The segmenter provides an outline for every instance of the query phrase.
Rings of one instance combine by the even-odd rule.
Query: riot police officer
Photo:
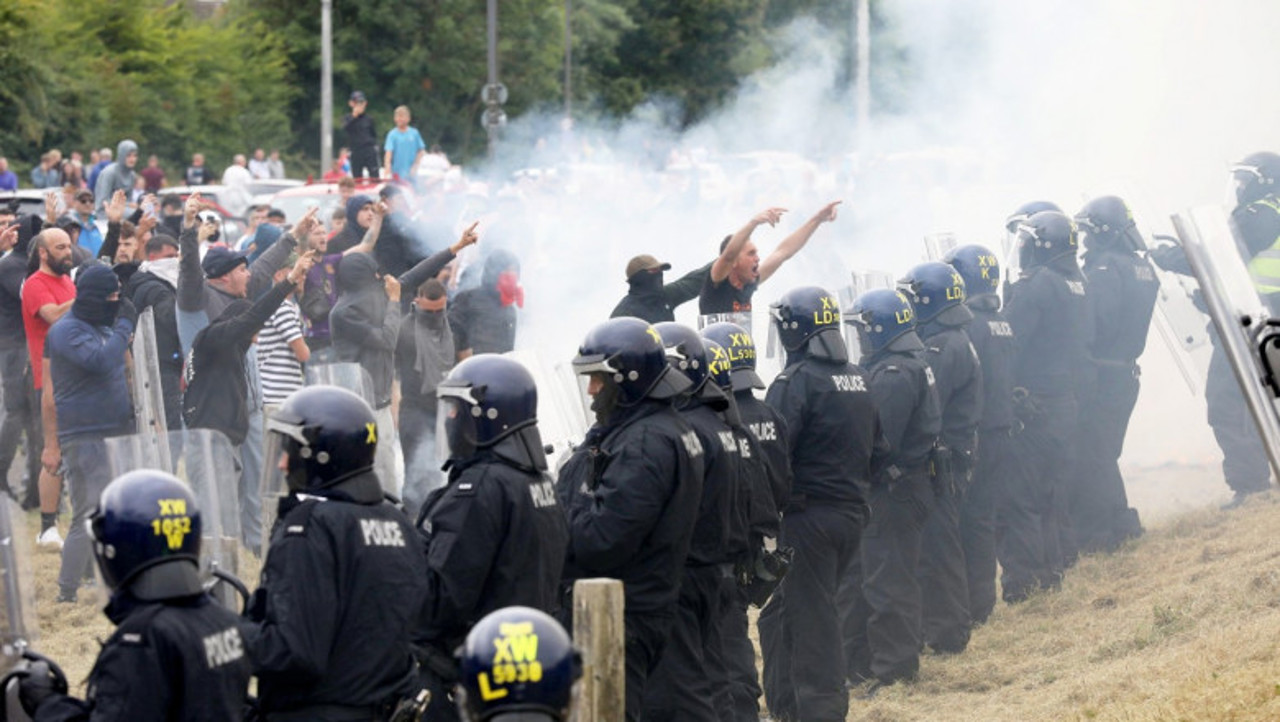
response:
[[[1087,202],[1075,218],[1085,252],[1082,259],[1094,332],[1089,354],[1093,369],[1092,386],[1085,388],[1079,412],[1076,464],[1070,489],[1069,505],[1076,545],[1080,551],[1112,550],[1125,540],[1142,534],[1137,512],[1129,506],[1118,463],[1130,419],[1139,391],[1139,368],[1136,361],[1144,350],[1159,287],[1153,266],[1137,252],[1145,247],[1128,206],[1117,196],[1102,196]]]
[[[657,665],[673,622],[683,568],[689,549],[702,491],[704,452],[697,435],[672,405],[673,400],[692,386],[688,378],[668,365],[659,333],[643,320],[625,317],[602,322],[588,333],[572,363],[578,374],[589,376],[588,387],[596,422],[562,467],[557,482],[557,496],[568,517],[570,538],[564,573],[566,585],[579,578],[610,577],[624,581],[626,638],[626,719],[640,720],[647,679]]]
[[[458,364],[437,387],[440,422],[447,448],[448,485],[430,494],[419,516],[418,526],[427,543],[427,590],[422,619],[420,658],[432,697],[426,720],[457,719],[447,695],[458,676],[452,657],[473,621],[499,608],[517,605],[553,612],[558,605],[559,584],[568,535],[564,514],[557,502],[537,424],[537,390],[531,374],[515,360],[485,353]]]
[[[1212,350],[1205,385],[1207,419],[1223,455],[1222,467],[1224,480],[1234,493],[1232,500],[1222,509],[1235,509],[1251,495],[1269,489],[1271,471],[1266,452],[1216,330],[1210,323]],[[1239,241],[1238,246],[1254,277],[1255,286],[1274,310],[1275,304],[1268,291],[1271,284],[1267,281],[1276,261],[1268,254],[1254,263],[1255,255],[1268,250],[1280,235],[1277,193],[1280,189],[1280,155],[1269,152],[1257,152],[1245,157],[1231,168],[1237,204],[1230,215],[1232,228]],[[1163,269],[1186,276],[1193,275],[1182,247],[1171,244],[1161,244],[1152,249],[1150,259]],[[1193,300],[1201,311],[1208,312],[1198,292]]]
[[[1001,525],[999,556],[1004,600],[1012,603],[1023,600],[1038,587],[1056,588],[1072,556],[1073,541],[1065,496],[1072,468],[1079,392],[1087,370],[1087,345],[1091,337],[1085,280],[1078,266],[1076,231],[1070,218],[1060,212],[1042,211],[1018,226],[1021,278],[1014,284],[1006,313],[1017,343],[1014,366],[1015,412],[1022,428],[1013,441],[1016,469],[998,514]]]
[[[1005,219],[1005,228],[1006,232],[1005,243],[1006,256],[1009,260],[1008,277],[1005,281],[1004,291],[1005,305],[1008,305],[1013,284],[1017,281],[1023,270],[1020,260],[1017,256],[1018,240],[1018,227],[1036,213],[1044,211],[1051,211],[1062,212],[1061,208],[1053,202],[1044,200],[1038,200],[1024,203]]]
[[[582,662],[567,633],[553,618],[536,609],[514,606],[493,611],[478,621],[468,634],[460,652],[460,678],[455,695],[459,712],[464,722],[566,722],[572,717],[575,687],[582,674]]]
[[[726,392],[731,393],[741,427],[749,437],[740,445],[743,476],[748,486],[746,555],[736,563],[737,582],[731,589],[729,610],[724,619],[725,661],[729,685],[729,699],[722,707],[722,720],[755,720],[759,718],[761,690],[754,649],[748,635],[748,605],[763,607],[775,589],[787,564],[789,549],[778,549],[776,543],[780,527],[779,511],[787,502],[791,485],[790,454],[785,420],[771,407],[755,397],[753,390],[766,387],[756,372],[756,349],[751,335],[742,327],[732,323],[722,322],[704,327],[702,334],[712,358],[711,374]],[[766,539],[773,540],[772,549],[766,547]]]
[[[735,527],[742,526],[736,518],[740,481],[738,440],[722,415],[729,407],[729,400],[710,378],[708,354],[700,337],[693,329],[671,321],[654,325],[662,340],[669,364],[693,384],[676,402],[676,408],[697,435],[702,450],[703,486],[689,551],[684,565],[674,621],[664,652],[646,687],[645,719],[676,719],[711,722],[717,719],[716,698],[727,698],[727,680],[724,666],[721,630],[726,583],[731,579],[734,556]],[[745,529],[740,532],[745,547]]]
[[[884,685],[915,679],[920,664],[922,603],[920,587],[916,577],[921,547],[921,535],[934,498],[929,463],[941,429],[941,412],[933,373],[924,357],[925,347],[915,330],[916,324],[911,304],[901,292],[879,288],[859,295],[846,318],[855,326],[889,453],[879,466],[871,488],[871,521],[863,534],[861,555],[850,568],[843,595],[847,599],[844,637],[851,681],[873,680],[869,693]]]
[[[400,701],[417,691],[417,667],[411,647],[412,632],[428,588],[426,561],[412,525],[400,509],[385,498],[373,467],[379,431],[371,407],[356,394],[336,387],[313,386],[292,393],[268,421],[268,430],[282,449],[278,462],[291,492],[281,499],[258,589],[254,594],[247,614],[256,627],[247,642],[257,678],[261,708],[267,720],[381,720]]]
[[[960,511],[977,454],[977,431],[984,401],[981,368],[967,330],[974,317],[964,302],[967,293],[963,277],[945,262],[929,262],[916,266],[898,283],[911,302],[917,325],[917,333],[925,346],[924,357],[932,370],[942,415],[942,425],[933,465],[935,501],[923,528],[918,576],[922,593],[922,640],[937,652],[956,653],[963,651],[969,639],[970,617],[968,607],[967,571],[960,531]]]
[[[840,326],[841,313],[836,297],[820,287],[793,288],[769,309],[787,357],[786,366],[767,390],[766,401],[786,422],[794,483],[783,516],[779,544],[794,550],[794,562],[760,616],[759,627],[765,666],[765,692],[770,710],[785,719],[832,720],[845,718],[848,702],[840,634],[837,593],[843,575],[857,553],[861,533],[868,516],[867,499],[874,453],[883,439],[865,371],[849,362]]]
[[[983,377],[983,411],[978,433],[978,454],[970,483],[961,507],[960,528],[966,566],[970,619],[975,624],[985,623],[996,603],[996,500],[1003,492],[1010,461],[1010,430],[1013,422],[1012,401],[1012,371],[1014,340],[1011,327],[1000,310],[1000,266],[995,254],[984,246],[968,245],[951,250],[944,259],[963,277],[966,287],[966,305],[976,317],[968,327],[968,334],[979,359]]]
[[[56,688],[47,663],[37,662],[20,683],[20,698],[26,712],[41,720],[105,719],[120,720],[241,720],[251,671],[240,630],[241,619],[215,602],[203,589],[198,568],[201,537],[201,513],[189,486],[161,471],[141,470],[120,476],[107,486],[89,520],[94,552],[103,579],[113,592],[105,613],[118,627],[102,648],[88,680],[88,699],[81,700],[66,696],[65,678]]]

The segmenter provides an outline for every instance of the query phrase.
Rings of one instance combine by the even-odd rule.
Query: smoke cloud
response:
[[[795,284],[846,287],[852,271],[882,270],[897,276],[924,257],[924,234],[954,232],[961,242],[983,242],[1001,253],[1004,217],[1024,201],[1049,198],[1071,213],[1091,197],[1114,192],[1128,199],[1145,234],[1171,233],[1170,214],[1188,207],[1225,201],[1229,163],[1256,149],[1280,149],[1280,96],[1270,88],[1271,69],[1280,66],[1280,4],[1261,0],[1139,2],[1135,0],[892,0],[880,4],[912,65],[900,78],[878,76],[880,97],[892,97],[900,113],[875,115],[865,134],[857,135],[845,61],[851,30],[802,19],[776,33],[777,64],[746,80],[733,100],[703,123],[679,133],[670,126],[671,103],[657,98],[625,119],[562,131],[559,117],[530,115],[513,121],[493,177],[505,177],[522,167],[545,167],[571,155],[554,179],[520,182],[523,210],[518,233],[505,232],[503,242],[521,253],[528,296],[519,343],[555,363],[567,361],[590,326],[604,319],[626,289],[622,270],[631,256],[649,252],[674,265],[666,280],[711,261],[720,240],[762,208],[777,205],[791,210],[779,227],[755,232],[762,256],[830,199],[845,200],[839,221],[827,226],[756,295],[758,342],[765,338],[762,308]],[[1126,464],[1211,461],[1219,454],[1206,424],[1203,402],[1182,380],[1154,329],[1143,360],[1143,389],[1126,449]],[[678,320],[695,323],[696,301],[679,309]]]

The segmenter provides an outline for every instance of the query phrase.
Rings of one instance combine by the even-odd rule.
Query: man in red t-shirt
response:
[[[69,275],[73,267],[71,239],[66,232],[56,228],[48,228],[32,239],[33,252],[38,254],[39,268],[27,278],[22,287],[22,310],[34,385],[42,399],[39,409],[43,417],[44,447],[41,456],[43,469],[40,478],[41,533],[38,538],[38,543],[60,546],[62,541],[55,524],[62,483],[59,473],[61,458],[56,433],[56,420],[51,389],[45,389],[43,381],[47,364],[44,360],[44,344],[50,326],[69,310],[75,296],[75,286]]]

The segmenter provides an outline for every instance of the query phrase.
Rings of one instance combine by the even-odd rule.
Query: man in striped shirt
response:
[[[288,296],[263,327],[258,336],[257,362],[262,388],[264,406],[272,407],[280,404],[292,393],[304,385],[303,364],[310,359],[310,351],[304,338],[301,314],[296,298],[302,292],[300,287]],[[296,252],[294,258],[276,273],[275,283],[279,283],[287,276],[296,259]]]

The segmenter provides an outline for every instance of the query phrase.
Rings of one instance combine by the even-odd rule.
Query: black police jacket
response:
[[[726,563],[733,559],[729,545],[733,522],[733,512],[737,501],[741,482],[738,438],[717,412],[701,401],[693,401],[692,405],[682,410],[682,415],[697,435],[702,448],[703,476],[701,495],[686,564],[690,566],[702,566]]]
[[[131,722],[135,720],[210,722],[242,719],[251,670],[242,635],[242,620],[204,594],[147,602],[136,599],[127,593],[117,593],[105,611],[118,627],[102,648],[89,677],[87,699],[82,701],[65,695],[55,695],[42,702],[34,718],[38,720],[82,720]]]
[[[401,510],[384,500],[377,476],[366,471],[327,490],[310,494],[296,493],[282,499],[258,589],[252,599],[248,617],[256,624],[247,642],[257,678],[261,708],[268,713],[302,709],[315,705],[366,707],[384,704],[412,692],[417,671],[409,643],[427,590],[426,562],[418,536]]]
[[[999,298],[993,294],[969,300],[968,304],[976,319],[968,327],[969,336],[979,359],[983,375],[984,404],[980,430],[998,430],[1011,428],[1013,421],[1012,389],[1013,384],[1014,338],[1012,328],[999,309]]]
[[[793,477],[791,505],[804,501],[823,501],[865,506],[872,476],[873,457],[883,440],[880,421],[868,386],[867,374],[862,368],[847,362],[836,362],[807,356],[788,365],[775,379],[767,391],[765,402],[779,413],[785,423]]]
[[[1090,350],[1092,358],[1097,362],[1129,364],[1135,362],[1144,350],[1151,320],[1159,290],[1159,282],[1151,263],[1133,252],[1110,249],[1089,250],[1084,257],[1083,271],[1088,283],[1088,298],[1091,308],[1094,332]]]
[[[1076,264],[1072,256],[1065,270],[1054,266],[1042,266],[1027,270],[1015,284],[1005,312],[1015,336],[1015,384],[1035,394],[1049,396],[1078,395],[1088,357],[1087,347],[1091,336],[1089,311],[1084,277],[1070,268]]]
[[[427,563],[427,590],[419,631],[425,641],[450,654],[464,639],[470,628],[488,613],[509,606],[528,606],[553,614],[557,607],[560,580],[568,539],[567,521],[556,497],[551,477],[518,469],[486,451],[451,469],[448,485],[431,493],[420,514],[418,528],[425,544]]]
[[[568,516],[570,539],[564,575],[566,583],[580,578],[609,577],[624,581],[626,614],[671,614],[677,597],[682,570],[689,548],[703,486],[702,444],[681,415],[665,402],[646,400],[618,412],[608,425],[595,425],[559,471],[557,495]]]
[[[976,434],[983,410],[983,379],[977,354],[964,327],[942,325],[941,317],[920,327],[919,334],[925,346],[924,358],[932,370],[942,414],[940,438],[944,446],[956,453],[973,454],[976,449]],[[972,314],[961,305],[945,311],[964,310],[964,318],[972,318]]]
[[[890,449],[879,477],[886,482],[900,474],[915,472],[927,467],[929,456],[941,431],[941,409],[933,373],[923,357],[923,345],[914,333],[899,338],[871,357],[867,362],[872,396],[878,409],[881,426]]]
[[[752,436],[764,476],[762,485],[751,484],[751,530],[764,536],[776,537],[779,529],[779,513],[787,505],[791,492],[792,478],[786,421],[773,408],[756,398],[750,390],[735,393],[740,420]]]

